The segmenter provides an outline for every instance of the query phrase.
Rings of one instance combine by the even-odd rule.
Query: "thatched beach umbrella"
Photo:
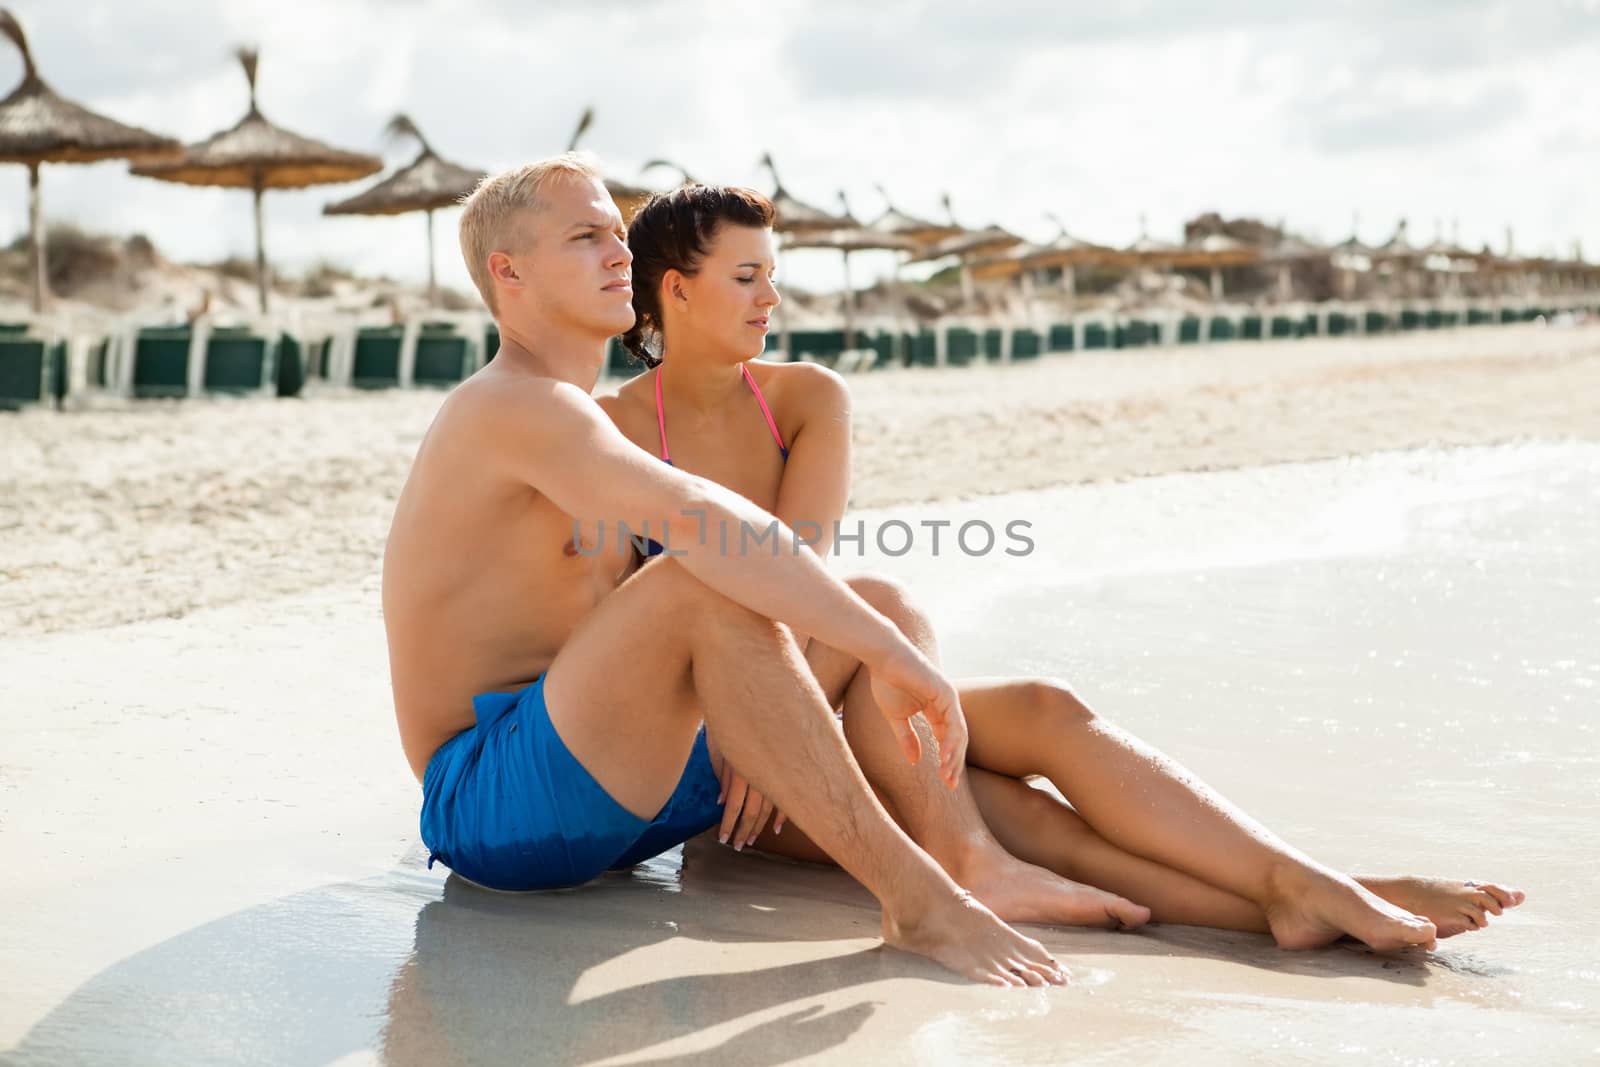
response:
[[[45,163],[90,163],[104,160],[158,158],[182,150],[178,141],[94,113],[57,95],[38,75],[24,31],[10,10],[0,9],[0,32],[11,39],[20,51],[24,69],[22,81],[0,104],[0,162],[20,163],[28,167],[30,194],[30,239],[33,280],[33,310],[42,312],[48,292],[40,192],[40,166]]]
[[[854,313],[855,295],[850,276],[849,257],[853,252],[876,251],[911,251],[917,248],[917,243],[910,238],[876,231],[870,228],[857,226],[853,228],[807,231],[791,235],[786,244],[787,249],[824,248],[837,250],[842,254],[844,277],[844,316],[845,348],[854,348]],[[839,195],[844,217],[851,217],[845,196],[842,191]]]
[[[388,125],[384,133],[390,138],[411,137],[419,144],[421,151],[415,160],[360,194],[325,206],[324,214],[390,215],[421,211],[426,213],[429,303],[437,303],[433,211],[454,205],[474,190],[485,175],[483,171],[460,166],[438,156],[412,121],[405,114],[397,114]]]
[[[1294,264],[1311,260],[1330,258],[1330,250],[1302,240],[1289,234],[1280,226],[1280,236],[1277,242],[1265,250],[1262,256],[1263,261],[1277,266],[1277,297],[1282,301],[1287,301],[1292,294],[1292,269]]]
[[[875,185],[875,188],[885,201],[886,207],[883,214],[867,225],[867,229],[888,236],[907,239],[919,245],[927,245],[963,232],[963,228],[953,222],[939,223],[913,216],[901,211],[896,208],[882,185]]]
[[[1046,245],[1018,245],[996,257],[973,264],[973,274],[978,277],[1004,277],[1041,270],[1058,269],[1062,270],[1062,285],[1069,301],[1076,298],[1076,267],[1091,265],[1124,265],[1130,260],[1119,250],[1079,239],[1071,235],[1058,217],[1047,213],[1046,217],[1058,226],[1059,235]]]
[[[182,184],[249,189],[253,192],[258,286],[261,311],[268,309],[268,274],[262,222],[262,196],[267,189],[292,189],[353,181],[380,171],[384,165],[379,157],[340,149],[286,130],[269,122],[258,109],[256,88],[258,51],[243,47],[235,53],[244,70],[249,86],[249,111],[236,125],[186,149],[180,157],[170,161],[140,165],[130,168],[134,174]]]
[[[991,257],[1023,243],[1023,238],[997,226],[990,225],[979,230],[973,230],[962,227],[956,233],[924,246],[908,259],[909,263],[928,262],[953,257],[959,262],[963,301],[970,303],[974,296],[972,260]],[[949,195],[944,194],[942,201],[952,225],[956,225]]]
[[[791,235],[832,230],[845,230],[859,228],[859,223],[847,213],[840,215],[835,215],[799,200],[791,195],[782,184],[770,153],[765,153],[759,163],[771,173],[774,189],[770,197],[776,213],[773,229],[780,234]]]
[[[1258,261],[1261,257],[1261,250],[1222,233],[1212,233],[1181,246],[1179,252],[1167,261],[1171,266],[1207,269],[1209,273],[1209,290],[1214,301],[1222,301],[1224,293],[1221,271],[1223,267],[1242,265]]]

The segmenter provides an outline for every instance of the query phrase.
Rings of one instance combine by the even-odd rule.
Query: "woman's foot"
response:
[[[1346,877],[1306,865],[1298,864],[1284,868],[1272,880],[1271,899],[1263,905],[1270,929],[1279,946],[1286,949],[1308,949],[1321,947],[1348,935],[1383,953],[1413,947],[1434,948],[1437,931],[1433,922],[1386,901]]]
[[[1149,909],[1114,894],[1070,880],[1048,870],[1019,860],[997,844],[979,849],[950,873],[954,879],[1004,921],[1116,929],[1129,929],[1144,925],[1151,918]]]
[[[1438,937],[1445,938],[1486,927],[1488,915],[1501,915],[1505,909],[1519,906],[1526,898],[1522,891],[1492,883],[1411,876],[1373,877],[1359,876],[1354,879],[1363,887],[1390,903],[1429,920],[1435,925]]]

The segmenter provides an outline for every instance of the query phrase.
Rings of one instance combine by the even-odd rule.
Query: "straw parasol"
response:
[[[764,153],[759,163],[771,173],[774,189],[770,197],[776,213],[773,229],[780,234],[793,235],[810,232],[857,229],[860,223],[848,214],[835,215],[796,199],[783,186],[770,153]]]
[[[1057,225],[1059,232],[1055,239],[1044,245],[1020,244],[996,257],[975,263],[972,269],[976,277],[1006,277],[1039,270],[1058,269],[1062,270],[1062,283],[1069,300],[1074,299],[1076,292],[1076,267],[1086,265],[1120,265],[1129,262],[1124,253],[1112,248],[1079,239],[1070,234],[1061,220],[1048,212],[1045,217]]]
[[[57,95],[38,74],[24,31],[11,11],[0,8],[0,32],[11,39],[20,51],[24,69],[22,81],[0,104],[0,162],[20,163],[28,167],[30,195],[30,249],[33,266],[33,310],[42,312],[47,296],[46,251],[42,220],[40,190],[40,166],[45,163],[90,163],[104,160],[157,158],[181,151],[178,141],[118,122],[88,110]]]
[[[851,253],[867,251],[912,251],[918,247],[917,242],[908,237],[876,231],[868,227],[858,227],[807,231],[792,235],[785,246],[789,249],[824,248],[838,250],[842,255],[844,275],[844,316],[845,348],[854,348],[854,316],[855,294],[850,277],[849,262]],[[841,190],[839,198],[844,218],[851,217],[845,194]]]
[[[992,224],[980,230],[971,230],[956,224],[949,194],[945,193],[941,199],[952,226],[958,226],[957,232],[924,246],[907,260],[908,263],[929,262],[954,256],[959,262],[963,301],[969,302],[974,298],[971,260],[997,254],[1022,243],[1023,238]]]
[[[382,170],[382,160],[375,156],[346,151],[278,127],[264,118],[257,105],[257,49],[241,48],[234,53],[244,69],[249,88],[249,110],[237,124],[185,149],[181,156],[169,162],[151,163],[130,168],[136,174],[165,181],[192,185],[250,189],[253,193],[258,287],[261,310],[267,311],[269,282],[262,221],[262,196],[266,189],[297,189],[356,180]]]
[[[896,209],[883,185],[873,186],[883,198],[886,206],[883,214],[867,225],[867,229],[882,234],[898,238],[905,238],[919,245],[927,245],[963,232],[963,228],[953,223],[942,224],[907,214]]]
[[[422,149],[415,160],[365,191],[347,199],[326,205],[322,211],[327,215],[357,214],[374,216],[399,214],[421,211],[426,213],[429,299],[430,304],[437,302],[433,214],[435,210],[454,205],[473,191],[485,175],[482,171],[460,166],[438,156],[413,122],[405,114],[397,114],[386,127],[385,136],[391,139],[411,137]]]
[[[1292,294],[1292,268],[1294,263],[1309,260],[1330,258],[1329,250],[1289,235],[1280,224],[1279,230],[1280,236],[1277,242],[1265,250],[1262,259],[1266,262],[1276,265],[1278,298],[1286,302]]]
[[[602,181],[617,207],[625,223],[629,222],[637,211],[655,192],[650,189],[606,177]],[[574,152],[578,150],[580,140],[594,122],[594,109],[588,106],[581,116],[568,143],[567,152]]]

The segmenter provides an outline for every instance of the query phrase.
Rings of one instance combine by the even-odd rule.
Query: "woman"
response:
[[[1525,898],[1521,892],[1492,884],[1409,877],[1345,877],[1310,862],[1166,757],[1094,714],[1062,684],[1046,680],[983,680],[959,687],[971,737],[968,758],[973,795],[993,834],[1015,857],[1146,905],[1155,920],[1270,933],[1286,948],[1315,947],[1348,932],[1362,938],[1361,926],[1388,904],[1431,920],[1442,937],[1476,929]],[[850,467],[850,397],[841,378],[818,365],[754,363],[764,349],[770,313],[781,301],[773,283],[772,206],[759,194],[742,189],[690,186],[653,198],[635,217],[629,230],[636,322],[623,343],[651,369],[600,401],[624,434],[665,461],[735,489],[794,527],[823,531],[822,553],[847,504]],[[771,807],[728,768],[721,770],[729,793],[722,838],[802,859],[827,859],[799,835],[763,826]],[[932,655],[929,621],[894,583],[867,578],[851,584]],[[807,647],[808,659],[837,707],[854,670],[830,650]],[[1048,777],[1069,804],[1027,784],[1029,776]]]

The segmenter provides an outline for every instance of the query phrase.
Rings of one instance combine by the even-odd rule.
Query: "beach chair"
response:
[[[1048,334],[1048,347],[1050,352],[1072,352],[1075,347],[1075,329],[1073,325],[1069,324],[1055,324],[1050,327]]]
[[[1261,340],[1263,336],[1263,321],[1261,316],[1253,314],[1244,316],[1240,321],[1239,328],[1239,335],[1242,340]]]
[[[1365,314],[1363,332],[1367,334],[1380,334],[1390,329],[1391,322],[1386,313],[1379,310],[1368,310]]]
[[[1119,326],[1121,337],[1117,347],[1143,347],[1154,342],[1156,335],[1156,324],[1148,320],[1140,319],[1130,319]]]
[[[471,356],[468,338],[455,333],[452,324],[425,323],[417,338],[412,380],[414,384],[438,387],[450,387],[462,381],[468,373]]]
[[[1271,318],[1269,329],[1270,337],[1274,339],[1290,339],[1297,336],[1297,326],[1295,320],[1286,315],[1275,315]]]
[[[908,365],[933,367],[937,365],[937,338],[934,332],[928,329],[920,329],[914,334],[907,333],[902,335]]]
[[[131,389],[133,397],[139,398],[182,397],[188,394],[188,371],[192,332],[186,327],[157,327],[141,329],[135,338]]]
[[[47,402],[52,393],[52,348],[42,339],[22,337],[10,330],[0,333],[0,410],[18,410],[28,405]]]
[[[1185,344],[1196,344],[1201,340],[1202,320],[1194,315],[1186,315],[1179,321],[1177,341],[1180,345]]]
[[[202,380],[204,390],[217,393],[244,394],[259,392],[275,381],[275,347],[267,338],[254,335],[244,328],[222,328],[213,331],[207,340]]]
[[[946,333],[946,363],[951,366],[964,366],[973,362],[977,357],[979,346],[979,337],[973,330],[963,327],[951,327]]]
[[[1028,328],[1021,328],[1012,331],[1011,338],[1012,349],[1011,354],[1013,360],[1038,358],[1043,350],[1043,337],[1039,332]]]
[[[397,387],[400,379],[400,356],[404,330],[401,326],[363,328],[357,331],[351,368],[351,384],[357,389],[376,389]]]
[[[1214,342],[1235,340],[1237,334],[1237,327],[1232,319],[1225,316],[1218,315],[1211,318],[1208,332],[1210,341]]]
[[[1002,359],[1004,344],[1004,330],[997,328],[990,328],[985,330],[981,336],[981,350],[985,360],[993,362]]]
[[[302,392],[306,379],[305,351],[298,339],[284,332],[280,337],[277,346],[276,371],[276,396],[285,398],[298,396]]]

